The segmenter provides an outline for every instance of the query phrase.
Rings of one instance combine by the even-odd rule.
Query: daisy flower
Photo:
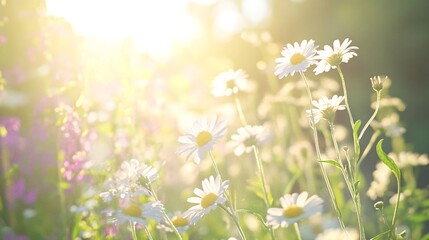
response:
[[[168,216],[175,227],[177,229],[179,233],[182,233],[186,231],[190,226],[190,218],[183,213],[179,212],[175,212],[174,214],[168,214]],[[157,226],[157,228],[161,229],[168,232],[172,232],[175,230],[173,230],[168,222],[164,220],[165,221],[162,221],[160,225]]]
[[[267,141],[269,137],[269,135],[266,130],[263,126],[256,125],[252,126],[253,125],[248,125],[244,127],[241,127],[237,130],[238,134],[232,134],[231,139],[230,145],[235,148],[233,153],[237,156],[241,156],[244,152],[248,153],[252,151],[252,147],[259,145]]]
[[[286,227],[290,224],[297,222],[302,219],[307,218],[311,216],[321,212],[322,208],[323,200],[315,194],[309,198],[307,192],[300,193],[287,194],[280,198],[280,201],[282,208],[269,208],[267,211],[267,224],[275,228],[279,227]]]
[[[131,202],[122,207],[122,208],[111,213],[112,217],[108,221],[118,224],[121,224],[127,222],[132,222],[137,223],[143,226],[147,226],[147,219],[155,220],[156,222],[160,222],[164,217],[164,212],[163,214],[164,209],[163,204],[159,201],[153,201],[142,205],[135,203]]]
[[[120,179],[126,179],[134,181],[138,181],[143,179],[143,180],[149,182],[147,183],[152,183],[158,176],[157,170],[154,168],[143,163],[141,165],[140,162],[136,159],[131,159],[130,161],[126,161],[121,165],[121,169],[116,173],[117,178]]]
[[[293,76],[297,72],[305,72],[309,66],[315,63],[314,57],[316,53],[316,48],[313,40],[303,40],[301,43],[295,42],[294,45],[288,44],[283,49],[281,53],[283,57],[277,58],[274,62],[278,63],[275,68],[275,75],[280,79],[289,75]]]
[[[345,109],[345,105],[340,105],[340,103],[344,100],[344,96],[339,96],[335,95],[330,99],[329,99],[325,96],[320,99],[317,101],[312,100],[312,104],[317,108],[310,110],[306,110],[308,118],[309,117],[311,117],[311,111],[313,112],[315,124],[316,124],[323,118],[330,122],[332,122],[335,116],[336,111],[339,110],[343,110]]]
[[[186,159],[193,158],[193,161],[198,165],[203,157],[204,159],[205,152],[210,151],[218,139],[224,136],[226,129],[225,122],[218,119],[215,115],[207,119],[198,119],[193,125],[191,131],[184,135],[179,137],[178,142],[185,144],[179,148],[177,152],[180,154],[183,153],[188,152]]]
[[[346,38],[341,45],[338,39],[333,42],[333,49],[330,45],[325,45],[323,50],[318,50],[317,53],[318,54],[315,58],[321,60],[317,64],[316,68],[314,70],[315,74],[317,75],[323,72],[328,72],[331,68],[334,69],[342,63],[347,63],[352,57],[358,55],[352,51],[359,48],[355,46],[349,46],[352,41]]]
[[[221,177],[218,175],[216,179],[212,176],[209,177],[209,179],[204,179],[202,182],[202,189],[196,188],[194,189],[194,193],[199,197],[191,197],[187,199],[188,202],[198,204],[185,211],[184,216],[191,218],[190,225],[194,225],[199,219],[213,210],[216,209],[217,205],[225,202],[226,198],[225,193],[229,185],[229,181],[227,180],[222,182]]]
[[[240,91],[250,91],[251,87],[249,83],[247,74],[241,68],[235,71],[231,69],[227,71],[220,73],[214,80],[212,86],[211,92],[214,96],[219,97],[226,96],[230,96],[239,92]]]

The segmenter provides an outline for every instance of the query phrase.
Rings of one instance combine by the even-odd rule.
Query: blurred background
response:
[[[429,61],[428,57],[429,37],[429,1],[402,1],[390,0],[368,1],[264,0],[160,0],[154,1],[68,0],[0,0],[0,68],[2,79],[0,94],[0,114],[3,149],[10,148],[9,157],[20,166],[19,172],[25,176],[54,176],[59,157],[56,150],[62,148],[62,142],[58,138],[58,131],[64,134],[69,149],[74,135],[82,133],[71,120],[74,116],[65,106],[78,106],[85,110],[88,121],[102,121],[103,115],[97,112],[115,107],[134,105],[129,109],[124,107],[124,112],[132,112],[139,92],[144,95],[145,103],[141,115],[149,129],[146,134],[150,135],[173,129],[161,129],[159,120],[150,120],[150,114],[161,116],[168,110],[180,115],[180,110],[168,105],[172,101],[177,102],[186,101],[190,109],[197,113],[213,107],[223,101],[210,98],[209,84],[217,74],[230,68],[243,68],[259,87],[252,101],[261,101],[264,92],[273,92],[286,82],[296,81],[297,76],[276,80],[273,71],[276,58],[285,44],[312,38],[319,47],[339,39],[351,38],[353,46],[359,46],[358,56],[343,66],[349,91],[350,104],[355,116],[365,121],[372,114],[371,103],[372,90],[369,78],[375,75],[387,75],[392,81],[390,95],[401,99],[407,105],[400,117],[406,130],[404,137],[409,144],[408,149],[421,153],[428,152],[428,125],[429,108],[425,105],[429,100]],[[17,198],[24,199],[23,205],[30,205],[43,194],[54,188],[48,184],[38,194],[31,189],[36,188],[27,178],[27,183],[15,181],[11,200]],[[2,175],[14,174],[10,166],[2,166]],[[71,122],[69,128],[52,129],[59,123]],[[423,176],[418,181],[422,187],[427,186],[428,178]],[[80,149],[63,150],[66,157],[69,151],[74,157]],[[79,179],[79,173],[73,172],[68,178]],[[373,162],[366,170],[369,176],[374,167]],[[92,97],[90,105],[88,99],[82,98],[83,93]],[[165,123],[172,124],[176,119],[163,119]],[[337,79],[335,71],[325,75]],[[6,151],[0,151],[4,159]],[[74,139],[83,146],[82,140]],[[428,172],[427,166],[421,171]],[[178,127],[183,128],[179,120]]]

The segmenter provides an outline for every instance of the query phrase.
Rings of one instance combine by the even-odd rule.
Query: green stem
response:
[[[146,225],[144,228],[145,232],[148,237],[149,240],[153,240],[152,236],[148,228],[147,227]]]
[[[133,240],[138,240],[137,233],[136,235],[135,223],[131,221],[129,222],[130,224],[132,234]]]
[[[169,217],[164,210],[163,213],[164,217],[172,228],[174,232],[178,238],[178,239],[182,240],[182,236],[181,235],[174,224],[173,223]],[[149,187],[149,190],[156,201],[160,201],[159,200],[157,196],[156,193],[153,188],[151,183],[150,182],[146,185]]]
[[[362,154],[358,161],[358,166],[360,165],[363,160],[367,155],[377,139],[380,134],[380,131],[375,131],[377,132],[374,132],[368,144]]]
[[[345,100],[346,108],[348,113],[351,126],[353,129],[354,123],[354,122],[350,108],[348,100],[348,98],[346,86],[344,76],[341,70],[340,66],[337,66],[337,70],[340,76],[342,83],[343,91]]]
[[[216,163],[213,156],[211,151],[209,151],[210,158],[212,162],[212,164],[214,168],[217,175],[221,176]]]
[[[356,188],[354,184],[355,180],[355,173],[354,175],[353,173],[351,177],[352,181],[350,181],[350,176],[348,176],[347,172],[344,168],[341,159],[340,151],[339,150],[337,141],[335,138],[334,126],[331,122],[329,123],[332,140],[337,156],[337,161],[340,165],[341,167],[341,171],[352,199],[356,212],[356,214],[360,236],[360,240],[365,240],[365,232],[362,220],[360,205],[360,201],[358,189]],[[355,170],[349,172],[357,171],[356,170],[356,169],[353,169]]]
[[[294,227],[296,234],[298,238],[298,240],[302,240],[301,234],[300,233],[299,226],[297,222],[296,222],[292,225],[294,225]]]
[[[234,98],[237,109],[242,125],[245,126],[247,125],[247,122],[245,117],[244,114],[241,104],[236,94],[234,94]]]
[[[265,203],[267,208],[271,207],[270,206],[269,198],[268,197],[268,193],[266,185],[266,181],[263,166],[261,160],[259,157],[258,151],[256,146],[254,145],[252,146],[255,157],[257,164],[260,176],[261,176],[261,181],[263,189]]]
[[[233,221],[235,224],[237,228],[242,239],[242,240],[246,240],[246,238],[244,234],[244,232],[241,227],[239,223],[239,219],[238,219],[237,215],[229,211],[227,208],[220,204],[220,205],[217,206],[221,207],[233,220]]]
[[[395,232],[395,227],[396,217],[399,205],[401,189],[400,178],[398,178],[397,181],[397,187],[398,189],[397,198],[396,200],[394,212],[392,220],[392,227],[391,231],[392,237],[394,236]]]
[[[377,97],[376,107],[374,112],[373,114],[364,127],[361,132],[359,136],[359,140],[361,139],[364,133],[376,116],[378,112],[380,105],[381,91],[377,91],[376,93]]]
[[[341,227],[345,232],[345,225],[342,219],[341,213],[335,196],[331,185],[325,169],[321,161],[321,156],[320,149],[318,141],[318,136],[316,127],[314,119],[314,115],[312,109],[312,95],[309,87],[308,82],[305,76],[301,71],[300,74],[304,81],[306,86],[307,93],[309,100],[309,105],[311,118],[310,125],[313,131],[313,136],[316,149],[317,158],[323,177],[329,193],[331,199],[337,215]]]

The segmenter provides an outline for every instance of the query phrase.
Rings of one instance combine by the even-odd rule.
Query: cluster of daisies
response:
[[[187,198],[188,203],[196,204],[184,212],[177,212],[173,214],[167,214],[152,188],[151,183],[158,177],[156,169],[141,163],[134,159],[123,163],[118,171],[107,183],[108,191],[101,193],[100,197],[107,202],[115,202],[117,207],[109,211],[110,220],[117,223],[128,222],[136,223],[145,227],[149,219],[159,223],[159,228],[168,231],[175,231],[181,233],[197,223],[202,217],[219,207],[227,211],[231,211],[228,195],[229,180],[223,180],[217,168],[211,152],[217,141],[225,136],[227,128],[224,121],[214,115],[208,118],[202,118],[195,121],[189,132],[178,138],[179,143],[183,144],[176,152],[186,155],[186,160],[191,159],[197,165],[210,153],[216,172],[216,176],[210,176],[202,181],[202,188],[195,188],[193,193],[197,196]],[[280,79],[296,72],[303,73],[310,65],[317,64],[314,73],[318,74],[337,68],[341,62],[349,62],[347,61],[357,54],[353,52],[358,47],[350,47],[351,40],[347,39],[341,44],[337,39],[333,47],[325,46],[323,50],[317,51],[313,40],[308,41],[304,40],[301,44],[296,43],[287,45],[281,53],[282,57],[276,59],[277,65],[274,72]],[[270,228],[286,227],[303,219],[322,212],[323,199],[315,195],[311,196],[306,192],[287,194],[280,198],[280,207],[267,206],[266,217],[266,225]],[[267,141],[270,137],[265,128],[259,125],[248,125],[241,115],[243,125],[231,137],[229,145],[234,148],[234,154],[238,156],[249,153],[257,146]],[[250,92],[252,87],[245,72],[240,69],[221,73],[214,79],[211,92],[215,97],[231,96],[241,92]],[[340,105],[345,97],[334,95],[331,99],[323,97],[317,101],[312,102],[314,108],[307,111],[308,117],[312,118],[315,124],[322,119],[332,122],[336,111],[345,109],[345,105]]]

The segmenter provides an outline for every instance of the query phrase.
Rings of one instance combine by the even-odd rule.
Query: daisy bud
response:
[[[381,201],[379,201],[374,204],[374,208],[377,210],[382,210],[384,206],[384,203]]]
[[[374,91],[378,91],[377,92],[382,90],[383,88],[383,84],[386,78],[387,80],[387,77],[386,77],[382,79],[380,76],[375,76],[371,78],[370,78],[372,85],[372,89],[373,87]]]

